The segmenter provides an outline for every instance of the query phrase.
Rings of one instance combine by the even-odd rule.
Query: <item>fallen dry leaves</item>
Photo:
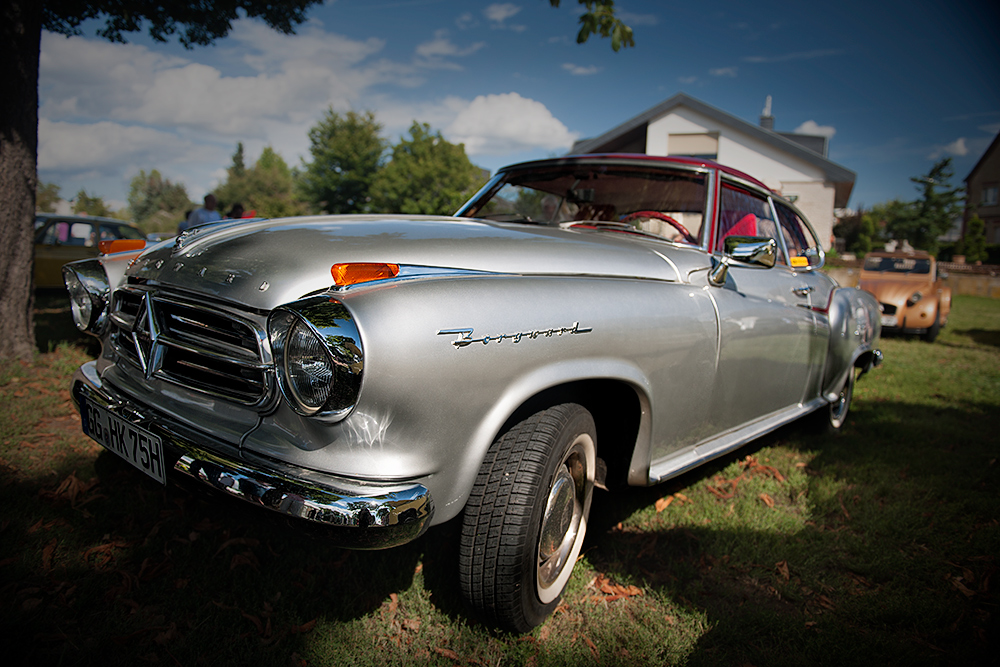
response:
[[[589,588],[600,594],[592,596],[591,601],[595,603],[609,603],[620,599],[643,595],[644,591],[640,588],[634,585],[625,586],[611,582],[604,574],[598,574],[594,578],[588,585]]]
[[[661,512],[671,505],[676,500],[680,504],[693,502],[685,495],[680,492],[663,497],[657,500],[655,504],[655,508],[658,513]]]
[[[773,479],[780,483],[785,481],[785,477],[774,467],[760,463],[753,455],[749,455],[739,463],[742,471],[738,476],[732,479],[727,479],[717,474],[712,483],[705,488],[720,500],[727,500],[733,498],[736,494],[739,482],[745,479],[755,477],[764,477]],[[774,501],[769,495],[761,493],[759,498],[770,507],[774,507]]]

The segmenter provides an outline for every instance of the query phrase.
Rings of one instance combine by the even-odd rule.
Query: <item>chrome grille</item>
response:
[[[263,403],[270,393],[270,362],[264,343],[266,333],[248,318],[237,313],[195,302],[180,296],[128,287],[116,290],[113,299],[111,317],[113,343],[119,358],[125,360],[148,378],[162,379],[193,390],[249,405]]]

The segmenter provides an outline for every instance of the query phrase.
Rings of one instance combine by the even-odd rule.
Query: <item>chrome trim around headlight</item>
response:
[[[292,408],[301,415],[327,422],[339,421],[348,416],[355,406],[361,390],[364,362],[363,347],[360,334],[349,310],[338,300],[324,296],[316,296],[275,308],[268,319],[268,332],[282,395]],[[302,322],[325,347],[332,369],[330,395],[321,407],[313,408],[300,401],[290,383],[287,353],[288,336],[296,322]]]
[[[78,329],[98,337],[103,333],[107,325],[110,295],[110,285],[104,269],[99,260],[89,259],[67,264],[62,269],[64,282],[70,297],[74,322]],[[89,305],[89,314],[85,314],[85,309]],[[89,298],[89,304],[83,301]]]

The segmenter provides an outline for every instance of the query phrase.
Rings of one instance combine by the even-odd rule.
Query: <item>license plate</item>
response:
[[[165,464],[160,437],[118,417],[100,406],[94,405],[86,401],[81,401],[81,419],[83,432],[107,449],[123,458],[134,466],[162,484],[165,484]]]
[[[881,322],[882,326],[894,327],[897,326],[897,317],[895,316],[881,315]]]

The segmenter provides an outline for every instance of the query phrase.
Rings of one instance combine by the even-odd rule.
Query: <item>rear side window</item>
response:
[[[58,221],[51,224],[44,232],[39,240],[40,244],[51,245],[96,246],[98,239],[92,224],[86,222],[66,221]]]

